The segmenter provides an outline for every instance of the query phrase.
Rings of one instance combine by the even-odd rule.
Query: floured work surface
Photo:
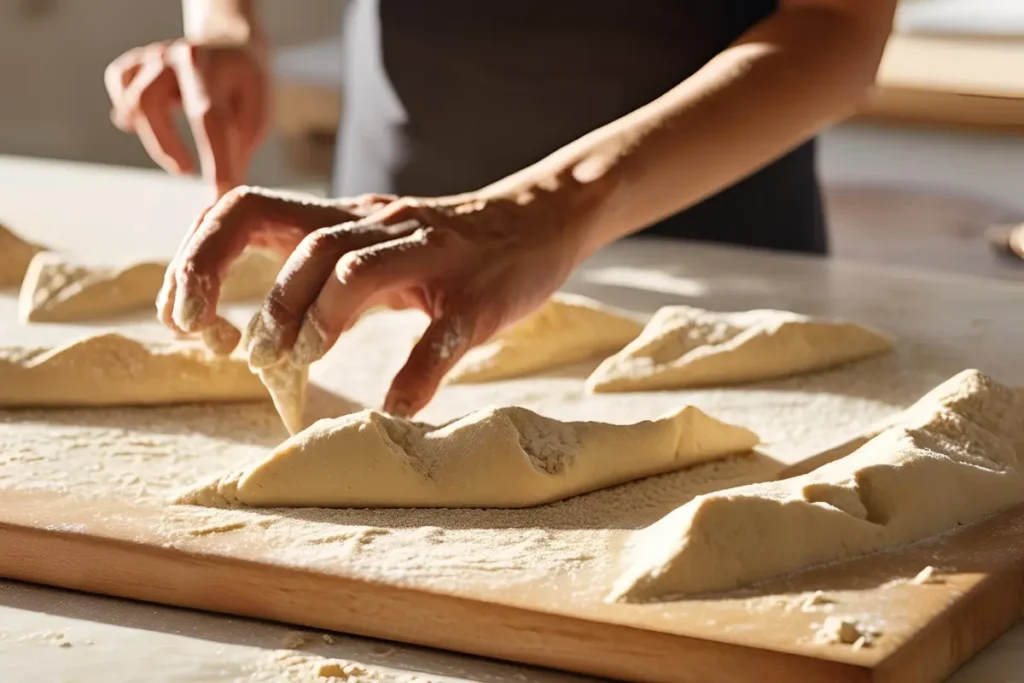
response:
[[[768,455],[738,457],[530,510],[222,510],[166,505],[164,500],[195,482],[260,459],[286,435],[269,403],[130,409],[0,411],[0,575],[55,585],[385,637],[594,674],[648,680],[937,680],[1021,616],[1024,513],[1012,511],[947,538],[804,573],[720,597],[648,605],[606,604],[603,599],[625,561],[620,552],[629,535],[698,494],[770,478],[783,466],[848,437],[892,414],[964,367],[977,366],[1007,384],[1024,385],[1016,353],[1022,333],[1020,291],[1005,284],[885,275],[881,272],[687,246],[687,267],[658,264],[643,273],[620,265],[664,256],[665,247],[633,243],[596,259],[573,283],[576,290],[615,305],[649,312],[663,303],[684,302],[727,311],[771,305],[816,315],[841,316],[891,332],[898,340],[895,353],[827,373],[731,389],[586,396],[582,382],[595,363],[521,380],[446,388],[421,418],[435,423],[488,405],[516,404],[556,418],[627,422],[649,418],[691,402],[719,419],[748,426],[764,438]],[[312,379],[335,393],[315,390],[310,400],[354,409],[376,404],[423,323],[412,314],[385,314],[362,321]],[[816,642],[829,617],[846,618],[877,633],[869,648]],[[82,330],[14,329],[12,300],[0,299],[3,336],[77,334]],[[928,565],[942,568],[937,584],[909,581]]]

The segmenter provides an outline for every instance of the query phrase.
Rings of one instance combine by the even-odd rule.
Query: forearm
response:
[[[262,35],[255,11],[255,0],[182,0],[184,31],[185,37],[192,41],[205,44],[218,43],[238,44],[247,42]]]
[[[580,240],[586,253],[688,207],[734,183],[805,140],[820,129],[852,113],[872,83],[889,27],[869,22],[861,24],[835,12],[818,9],[798,8],[776,12],[707,64],[700,71],[652,103],[580,139],[537,164],[485,190],[508,194],[544,195],[564,208],[568,221],[583,233]]]

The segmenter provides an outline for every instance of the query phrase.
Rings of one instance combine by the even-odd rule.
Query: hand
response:
[[[174,123],[173,112],[178,106],[183,109],[196,144],[204,177],[217,188],[217,196],[244,182],[252,155],[265,138],[268,115],[268,82],[265,49],[261,41],[255,40],[243,45],[202,45],[181,39],[151,44],[130,50],[113,61],[105,71],[105,83],[113,105],[111,120],[121,130],[137,134],[151,158],[168,172],[183,174],[195,172],[195,164]]]
[[[428,403],[445,375],[468,350],[537,307],[564,282],[581,255],[579,242],[554,203],[535,193],[518,197],[486,196],[480,193],[433,199],[401,198],[360,219],[332,220],[321,202],[296,200],[249,188],[239,188],[224,197],[201,217],[171,265],[159,312],[164,323],[186,332],[199,332],[216,321],[216,302],[220,279],[231,261],[249,244],[271,245],[290,254],[276,282],[249,330],[249,358],[254,367],[273,365],[289,352],[294,363],[308,364],[322,357],[368,307],[419,308],[431,318],[430,324],[394,380],[383,406],[388,412],[408,418]],[[347,212],[382,204],[380,196],[354,200]]]

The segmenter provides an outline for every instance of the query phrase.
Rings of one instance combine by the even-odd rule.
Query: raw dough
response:
[[[308,366],[295,366],[289,357],[285,357],[275,365],[254,370],[269,393],[277,411],[289,433],[293,435],[302,430],[304,426],[303,420],[308,382]]]
[[[160,344],[139,341],[113,332],[86,337],[54,349],[36,349],[17,347],[0,348],[0,406],[73,406],[134,405],[266,399],[266,391],[241,357],[218,358],[198,344],[183,342]]]
[[[515,406],[479,411],[440,427],[398,419],[370,410],[339,418],[321,420],[281,445],[267,459],[245,471],[226,476],[183,496],[178,502],[209,505],[241,504],[260,507],[524,507],[542,504],[740,452],[746,452],[759,442],[751,431],[715,420],[692,406],[660,419],[625,425],[590,422],[561,422]]]
[[[30,262],[35,255],[41,251],[40,247],[24,240],[0,223],[0,288],[12,287],[21,283]]]
[[[756,310],[741,312],[715,312],[684,306],[669,306],[658,310],[640,335],[617,354],[605,360],[587,380],[587,388],[594,392],[658,390],[752,382],[823,369],[883,352],[891,348],[891,341],[879,333],[852,323],[817,319],[786,311]]]
[[[163,262],[143,262],[120,268],[85,264],[55,253],[46,252],[35,255],[25,275],[19,298],[19,317],[24,322],[70,322],[109,317],[152,307],[163,282],[167,264]],[[249,249],[231,267],[222,285],[220,300],[226,302],[252,300],[265,296],[282,264],[277,256],[264,250]]]
[[[610,598],[631,601],[659,600],[692,593],[725,590],[820,563],[834,561],[922,539],[983,518],[1024,500],[1024,391],[1008,388],[975,370],[965,371],[942,384],[907,410],[902,423],[887,430],[849,456],[793,479],[751,485],[699,496],[637,534],[633,563],[615,584]]]
[[[555,295],[537,311],[501,333],[488,342],[470,351],[449,374],[447,381],[451,383],[465,383],[484,382],[522,376],[585,360],[592,357],[617,351],[638,335],[643,328],[642,323],[627,314],[582,296],[560,293]]]

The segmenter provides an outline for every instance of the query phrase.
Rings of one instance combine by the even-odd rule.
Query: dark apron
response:
[[[775,0],[429,0],[352,0],[346,27],[346,75],[344,108],[334,186],[338,195],[380,192],[425,196],[445,195],[476,189],[535,162],[569,142],[653,100],[681,82],[775,8]],[[641,233],[815,253],[828,251],[812,140],[729,188]],[[757,116],[756,103],[751,103],[751,116]]]

